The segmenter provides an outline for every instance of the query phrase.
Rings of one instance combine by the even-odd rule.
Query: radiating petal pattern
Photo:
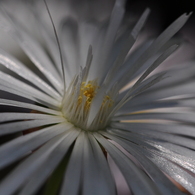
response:
[[[12,2],[6,1],[0,1],[0,27],[17,42],[26,55],[27,61],[10,53],[0,49],[0,195],[34,195],[38,194],[47,195],[116,195],[120,190],[111,161],[116,165],[119,171],[123,176],[129,189],[129,194],[140,195],[181,195],[185,193],[195,194],[195,121],[195,95],[194,91],[195,61],[191,59],[183,64],[166,64],[169,57],[177,53],[184,40],[175,36],[187,21],[191,14],[184,14],[177,19],[156,38],[152,37],[139,43],[139,34],[143,33],[150,11],[149,7],[134,21],[126,21],[125,8],[125,0],[107,0],[102,4],[107,7],[100,9],[103,1],[67,1],[63,0],[23,1],[17,0]],[[17,2],[21,8],[22,20],[13,9]],[[100,13],[92,12],[95,5]],[[32,20],[24,22],[30,16]],[[34,33],[35,27],[40,33]]]

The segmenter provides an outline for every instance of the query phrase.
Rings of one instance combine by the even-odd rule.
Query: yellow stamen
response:
[[[66,119],[70,122],[83,129],[90,130],[96,130],[101,129],[105,127],[107,123],[107,119],[106,117],[112,108],[113,104],[114,106],[114,102],[112,99],[110,94],[106,94],[103,98],[102,103],[100,107],[96,117],[90,127],[87,126],[87,122],[89,115],[90,108],[93,101],[93,100],[98,92],[99,88],[97,80],[93,80],[86,82],[82,82],[80,86],[80,91],[79,89],[78,93],[79,94],[75,93],[76,87],[72,88],[71,92],[66,94],[67,96],[65,97],[66,101],[63,101],[67,103],[63,105],[63,113]]]
[[[86,83],[87,82],[82,82],[80,92],[78,99],[78,105],[79,107],[81,103],[84,103],[81,101],[85,101],[84,104],[85,111],[86,109],[87,111],[90,107],[91,103],[97,92],[97,89],[100,87],[97,85],[97,81],[89,81]],[[106,95],[103,100],[102,105],[101,107],[105,106],[106,103],[108,103],[107,106],[110,107],[113,105],[113,102],[110,96]],[[85,96],[86,98],[83,97]]]

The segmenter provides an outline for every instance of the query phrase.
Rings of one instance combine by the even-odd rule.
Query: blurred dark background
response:
[[[134,13],[138,12],[142,13],[146,7],[150,7],[151,11],[147,24],[148,22],[152,28],[157,26],[158,32],[161,32],[176,19],[181,15],[184,13],[188,13],[193,12],[191,16],[187,22],[184,26],[180,31],[180,32],[185,38],[185,39],[191,43],[195,46],[195,0],[176,0],[178,1],[172,0],[127,0],[126,3],[126,10],[130,13]]]
[[[135,9],[140,9],[140,11],[147,7],[151,8],[152,12],[151,14],[155,14],[154,13],[162,17],[163,19],[163,26],[164,28],[183,13],[195,12],[195,4],[195,0],[179,0],[175,1],[171,0],[167,1],[169,0],[127,0],[126,7],[127,10],[133,12],[138,11],[134,9],[137,8]],[[194,19],[195,17],[194,18],[195,13],[194,13],[191,18],[192,19]]]

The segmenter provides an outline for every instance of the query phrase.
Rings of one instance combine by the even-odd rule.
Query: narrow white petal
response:
[[[113,116],[113,121],[127,120],[131,120],[146,119],[150,120],[154,119],[154,120],[158,119],[174,121],[190,123],[194,123],[195,113],[191,112],[177,113],[172,112],[174,113],[167,112],[159,113],[154,111],[154,112],[145,113],[135,114],[129,114],[121,115],[114,117]]]
[[[164,72],[162,73],[161,73],[154,75],[150,77],[140,84],[140,86],[136,89],[131,91],[131,90],[125,94],[125,95],[116,105],[110,114],[111,117],[118,109],[119,109],[129,101],[136,96],[140,94],[147,89],[153,86],[162,80],[165,74]]]
[[[96,142],[95,144],[96,140],[89,134],[85,134],[84,138],[83,139],[84,144],[83,147],[83,163],[82,161],[83,166],[82,173],[83,171],[82,178],[82,184],[83,186],[82,193],[86,195],[90,195],[92,194],[97,195],[101,194],[104,195],[113,194],[113,195],[116,193],[112,176],[108,171],[109,171],[108,163],[107,166],[104,158],[101,150],[100,152],[100,147]],[[105,162],[100,164],[102,165],[100,168],[99,159],[100,161],[99,156],[101,151],[101,159]],[[104,174],[103,170],[105,170],[107,175],[105,175],[106,176],[108,180],[108,181],[107,182],[105,179]],[[99,150],[99,154],[98,154],[94,152],[98,150]],[[109,180],[109,185],[108,187],[107,184]],[[93,148],[92,145],[91,145],[93,142]],[[89,137],[91,137],[90,141]],[[111,187],[111,189],[108,188]],[[93,190],[96,189],[95,191]]]
[[[88,49],[90,45],[91,45],[94,51],[99,52],[97,49],[98,41],[99,38],[96,38],[99,36],[100,30],[99,26],[98,25],[98,21],[97,23],[94,21],[84,21],[86,22],[79,23],[79,32],[78,34],[79,38],[79,42],[80,60],[80,64],[83,68],[85,66],[86,58],[88,54]]]
[[[79,54],[80,56],[78,49],[79,46],[78,41],[78,25],[76,21],[71,18],[63,22],[62,26],[61,27],[60,36],[59,36],[62,48],[63,55],[65,59],[66,69],[67,73],[66,75],[70,81],[71,80],[72,80],[77,73],[79,72],[79,68],[81,65],[79,61]],[[85,59],[87,57],[86,55]]]
[[[127,142],[127,140],[119,138],[116,137],[104,132],[102,132],[103,135],[115,141],[119,144],[138,160],[139,162],[147,173],[149,174],[159,188],[161,190],[162,194],[171,195],[177,195],[182,194],[176,186],[169,180],[167,178],[161,170],[151,161],[142,154],[141,154],[137,148],[137,145],[132,142]]]
[[[48,79],[59,92],[61,92],[62,88],[60,77],[55,68],[54,68],[52,63],[48,57],[45,52],[41,47],[38,42],[31,37],[29,35],[25,30],[19,23],[16,19],[10,15],[6,14],[8,15],[5,16],[11,24],[11,25],[7,27],[10,28],[8,32],[13,36],[14,40],[16,40],[21,47],[24,51],[29,57],[32,61],[37,67]]]
[[[137,87],[151,72],[155,69],[169,56],[178,48],[178,45],[174,45],[172,46],[159,57],[157,59],[142,75],[133,86],[133,88]]]
[[[178,166],[173,163],[172,163],[169,161],[168,160],[156,155],[157,154],[150,154],[146,152],[147,156],[161,169],[168,175],[172,178],[179,183],[190,192],[190,193],[195,194],[195,190],[194,185],[195,187],[195,182],[194,177],[187,172],[183,169],[182,169]]]
[[[45,114],[30,113],[26,113],[12,112],[14,113],[10,112],[3,112],[5,113],[0,113],[0,123],[9,121],[20,120],[30,120],[34,119],[38,120],[51,119],[53,118],[54,119],[57,117],[53,116],[53,117],[49,115]]]
[[[30,179],[29,182],[26,183],[20,193],[20,195],[26,195],[26,194],[30,195],[35,193],[40,187],[43,183],[49,176],[54,170],[60,162],[67,152],[73,142],[78,135],[79,133],[79,131],[75,131],[73,128],[70,133],[64,139],[54,150],[48,157],[44,159],[44,161],[38,169],[32,174]],[[47,163],[47,168],[45,168],[45,166]]]
[[[54,66],[58,71],[58,72],[62,77],[62,70],[59,49],[57,45],[56,39],[54,37],[51,33],[44,21],[43,21],[41,16],[37,9],[36,9],[33,7],[31,7],[33,10],[34,17],[36,18],[36,23],[38,26],[40,30],[45,43],[46,44],[50,54],[51,54],[52,58],[54,61],[56,66]],[[53,31],[52,32],[53,34]]]
[[[168,98],[173,96],[186,95],[192,94],[192,90],[194,90],[195,88],[194,82],[188,82],[186,83],[182,82],[184,83],[179,83],[173,87],[171,85],[166,87],[152,90],[146,92],[137,97],[130,102],[133,105],[137,105],[141,103],[139,102],[146,103],[147,103],[155,101],[161,99]]]
[[[26,155],[30,152],[43,144],[54,137],[66,131],[72,127],[72,125],[68,123],[64,123],[56,125],[55,125],[51,127],[44,128],[38,131],[28,134],[24,136],[19,137],[3,145],[1,145],[0,152],[0,160],[1,158],[0,167],[1,169],[5,167]]]
[[[143,13],[142,15],[136,24],[132,31],[132,36],[136,39],[140,31],[144,25],[149,15],[150,11],[151,10],[147,8]]]
[[[108,73],[104,82],[105,82],[107,83],[111,81],[109,80],[116,76],[115,74],[118,73],[120,65],[121,66],[122,66],[129,51],[131,49],[135,42],[137,37],[145,22],[150,12],[150,10],[148,9],[146,9],[136,24],[131,33],[126,40],[122,48],[122,50],[118,55],[118,56],[115,61],[114,64],[111,69]]]
[[[154,131],[154,132],[158,131],[171,134],[183,135],[186,136],[195,137],[195,131],[193,125],[192,126],[179,123],[177,124],[174,123],[170,124],[163,124],[147,123],[139,123],[131,121],[133,122],[127,125],[131,127],[128,129],[127,130],[131,131],[131,129],[141,129],[145,131],[150,130]],[[115,126],[114,123],[110,124],[114,127]]]
[[[95,160],[97,164],[97,169],[99,172],[99,177],[97,178],[95,178],[99,180],[100,181],[95,181],[102,187],[100,187],[102,192],[100,193],[103,194],[109,195],[114,195],[116,192],[114,180],[109,167],[108,162],[107,162],[105,157],[100,147],[97,142],[91,134],[89,134],[89,139],[92,146],[92,148],[94,155]]]
[[[119,110],[115,115],[116,116],[127,113],[131,113],[141,111],[146,111],[152,109],[167,108],[171,108],[178,107],[180,106],[179,101],[175,100],[176,101],[172,100],[169,101],[167,100],[162,101],[164,100],[160,101],[154,101],[149,104],[144,104],[140,103],[139,105],[134,105],[136,106],[131,105],[131,102],[128,102],[120,109]],[[186,107],[184,106],[180,105],[182,106],[180,107]]]
[[[0,127],[0,135],[5,135],[21,131],[26,130],[31,128],[40,127],[45,125],[49,125],[63,122],[66,120],[62,117],[57,117],[53,118],[47,117],[47,119],[39,120],[35,120],[25,121],[9,123],[5,124],[1,124]]]
[[[33,97],[33,101],[34,100],[38,99],[43,101],[44,102],[52,104],[59,105],[59,101],[58,101],[43,93],[35,88],[30,86],[31,85],[25,84],[25,83],[21,81],[0,71],[0,85],[3,87],[5,87],[13,89],[15,91],[17,91],[22,94],[20,95],[25,94],[26,94],[26,97]],[[6,90],[9,92],[9,89]]]
[[[36,86],[45,92],[45,93],[50,94],[50,95],[59,99],[59,97],[60,97],[58,93],[46,83],[30,70],[24,65],[12,56],[8,54],[4,51],[1,48],[0,50],[0,59],[1,65],[2,65],[11,70],[23,78]]]
[[[12,106],[15,107],[26,108],[32,110],[40,111],[41,112],[50,114],[55,115],[62,116],[62,113],[59,111],[54,110],[52,109],[46,108],[32,104],[28,103],[25,103],[17,101],[4,99],[0,99],[0,105]]]
[[[112,13],[110,17],[109,25],[107,29],[102,48],[103,48],[100,53],[99,57],[99,61],[97,66],[95,67],[96,69],[96,75],[101,75],[101,71],[106,68],[106,63],[108,62],[108,58],[110,54],[110,51],[114,42],[118,29],[122,21],[124,13],[124,6],[123,8],[124,1],[117,0],[115,3]]]
[[[138,48],[131,52],[130,53],[126,58],[126,59],[123,65],[123,68],[120,69],[115,77],[115,83],[116,81],[120,81],[119,89],[120,88],[121,88],[126,85],[126,84],[130,82],[142,73],[143,73],[144,69],[145,71],[151,63],[151,59],[152,61],[155,56],[152,56],[149,60],[144,63],[143,67],[138,70],[137,73],[136,73],[127,79],[122,82],[121,83],[121,79],[130,68],[149,47],[152,43],[153,41],[152,39],[147,41],[142,44]]]
[[[157,148],[157,151],[151,149],[152,152],[156,153],[162,157],[169,160],[173,162],[181,167],[182,167],[192,173],[195,173],[195,156],[193,151],[187,148],[169,143],[162,143],[159,147],[159,143],[158,142],[154,143],[156,142],[150,144]]]
[[[100,90],[99,89],[98,93],[93,100],[91,104],[88,118],[87,125],[89,127],[93,121],[97,114],[100,109],[103,99],[106,93],[106,87],[104,86],[102,86]]]
[[[143,171],[134,164],[125,154],[104,138],[97,134],[95,134],[96,139],[99,141],[111,156],[118,166],[125,178],[127,183],[132,190],[135,194],[146,195],[146,194],[151,195],[161,194],[157,188],[154,184],[152,180],[145,175]]]
[[[92,58],[93,60],[92,48],[91,44],[88,49],[87,60],[86,59],[85,71],[83,79],[83,81],[86,81],[88,77],[89,71],[91,66]]]
[[[81,132],[76,140],[68,165],[65,173],[63,182],[62,183],[62,187],[60,193],[60,195],[69,194],[73,195],[77,195],[79,192],[80,185],[81,179],[81,174],[83,167],[82,161],[83,155],[83,147],[84,141],[83,143],[84,132]]]
[[[59,135],[52,139],[39,149],[35,152],[28,158],[18,165],[3,181],[0,185],[0,194],[9,195],[13,194],[25,181],[26,183],[26,179],[36,171],[42,164],[43,162],[45,166],[45,161],[46,159],[64,139],[67,135],[68,137],[68,133],[64,133],[63,135]],[[10,185],[12,186],[10,189]]]
[[[125,138],[127,135],[130,140],[132,136],[137,136],[138,140],[137,138],[136,143],[137,141],[143,144],[144,144],[144,140],[145,138],[145,141],[154,140],[160,140],[186,147],[188,148],[195,149],[194,141],[191,139],[184,137],[167,133],[165,133],[157,131],[149,130],[149,129],[146,131],[140,128],[135,129],[130,126],[126,124],[120,124],[116,125],[115,123],[114,128],[120,129],[120,131],[112,131],[115,133]],[[125,132],[122,131],[122,129],[123,131],[125,126]],[[134,133],[135,131],[136,133],[136,134]],[[129,135],[127,134],[129,133]],[[129,132],[128,131],[129,129]],[[144,134],[144,137],[143,136]]]
[[[133,75],[142,67],[145,62],[146,61],[153,55],[158,52],[161,47],[179,30],[180,30],[182,26],[183,26],[190,16],[191,14],[188,15],[184,14],[181,16],[174,22],[158,37],[150,46],[139,58],[133,65],[126,73],[120,81],[121,83]]]
[[[31,96],[27,93],[19,91],[8,84],[7,85],[7,86],[0,85],[0,90],[13,94],[18,96],[26,98],[26,99],[34,101],[38,103],[42,103],[40,102],[42,101],[38,100],[35,98]],[[48,106],[51,105],[46,102],[42,102],[44,104],[46,105],[44,106]]]
[[[144,83],[144,81],[143,81],[151,72],[156,68],[170,55],[176,50],[178,46],[176,45],[171,46],[167,51],[166,51],[155,60],[153,64],[146,69],[146,70],[136,82],[124,96],[122,100],[121,99],[121,104],[119,101],[119,105],[116,107],[120,107],[122,103],[123,105],[125,100],[125,99],[129,97],[127,96],[131,96],[129,95],[133,93],[131,92],[136,89],[139,86]],[[144,87],[141,91],[145,90],[146,88]],[[153,83],[151,86],[154,85]],[[157,83],[156,81],[155,84]],[[142,80],[143,82],[142,84]]]

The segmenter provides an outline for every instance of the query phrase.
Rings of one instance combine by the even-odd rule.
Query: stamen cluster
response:
[[[94,98],[98,92],[99,88],[97,80],[90,80],[92,81],[82,82],[79,87],[77,82],[77,86],[75,84],[76,82],[72,82],[72,83],[66,93],[64,98],[62,111],[64,115],[64,116],[67,120],[80,128],[84,130],[97,130],[102,129],[106,126],[108,121],[107,122],[108,117],[107,117],[112,109],[113,103],[114,103],[111,97],[107,94],[104,95],[101,105],[97,114],[90,126],[87,125],[91,106]]]

